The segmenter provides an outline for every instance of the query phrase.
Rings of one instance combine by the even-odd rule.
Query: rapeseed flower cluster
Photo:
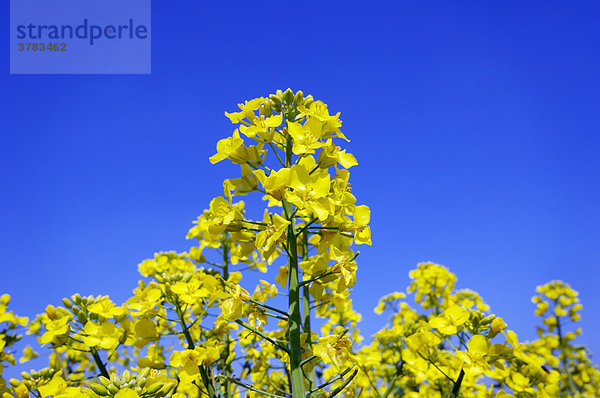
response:
[[[351,291],[357,282],[358,256],[357,245],[371,245],[370,208],[359,203],[351,190],[350,169],[358,164],[355,157],[339,146],[348,140],[341,130],[340,113],[332,114],[325,103],[290,89],[240,103],[238,111],[225,114],[235,126],[231,136],[219,140],[211,164],[228,161],[240,167],[240,174],[223,181],[223,195],[215,197],[186,234],[193,244],[187,252],[160,252],[138,264],[142,278],[127,300],[119,305],[106,296],[70,296],[60,306],[50,305],[31,321],[8,312],[9,296],[0,296],[0,397],[113,397],[117,398],[184,397],[235,398],[250,397],[528,397],[598,397],[599,374],[583,348],[572,344],[581,329],[568,328],[566,322],[578,322],[581,306],[574,290],[559,281],[538,288],[536,315],[544,317],[536,341],[523,344],[501,318],[493,315],[478,293],[468,290],[456,290],[456,277],[443,266],[425,262],[410,272],[411,284],[406,290],[383,297],[374,311],[389,314],[389,323],[365,344],[358,327],[361,317],[352,307]],[[2,369],[39,356],[29,345],[18,355],[14,349],[23,331],[35,337],[48,358],[47,367],[22,373],[20,379],[2,379]],[[242,196],[257,194],[266,202],[261,220],[249,219]],[[250,272],[263,276],[253,288],[242,279]]]

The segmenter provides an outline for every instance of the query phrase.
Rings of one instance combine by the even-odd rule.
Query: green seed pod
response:
[[[91,383],[90,386],[91,389],[97,394],[101,396],[109,396],[110,394],[107,388],[99,384],[95,383]]]
[[[156,382],[152,384],[146,389],[146,393],[152,395],[156,394],[163,386],[163,383],[159,382]]]
[[[304,100],[304,95],[302,91],[298,91],[295,95],[294,97],[294,101],[293,102],[295,106],[302,104],[303,104]]]
[[[291,105],[293,104],[294,96],[294,95],[293,91],[289,88],[284,92],[283,96],[283,100],[284,100],[286,104]]]
[[[102,386],[107,387],[110,385],[111,385],[111,381],[107,378],[104,376],[100,376],[99,378],[99,382]]]

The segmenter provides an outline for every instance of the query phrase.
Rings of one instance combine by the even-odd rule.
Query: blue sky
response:
[[[214,153],[217,140],[231,134],[233,128],[222,112],[235,110],[238,102],[290,87],[326,101],[333,112],[341,111],[344,132],[351,140],[347,147],[360,162],[352,171],[353,190],[359,201],[372,207],[373,247],[361,249],[354,305],[364,316],[362,328],[366,335],[377,331],[386,320],[371,313],[380,295],[407,287],[408,273],[418,262],[430,260],[445,265],[458,275],[458,287],[475,289],[523,340],[535,337],[534,307],[530,300],[536,286],[560,278],[578,290],[584,306],[581,342],[600,356],[600,343],[595,337],[600,315],[598,259],[600,252],[599,108],[600,78],[600,5],[596,2],[380,2],[341,2],[289,4],[285,2],[234,3],[182,1],[174,5],[156,1],[152,5],[152,75],[8,75],[8,47],[0,46],[5,71],[0,76],[0,209],[1,291],[12,295],[14,311],[30,317],[71,294],[108,294],[117,301],[125,300],[138,279],[137,264],[159,250],[187,250],[185,234],[194,220],[221,191],[222,179],[237,175],[238,168],[221,163],[212,167],[207,158]],[[8,24],[1,24],[2,35],[8,40]],[[8,22],[7,2],[0,10]]]

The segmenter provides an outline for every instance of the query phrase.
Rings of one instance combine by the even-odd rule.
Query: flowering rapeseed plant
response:
[[[337,144],[348,140],[341,130],[340,113],[331,115],[326,104],[290,90],[240,103],[238,112],[224,113],[236,125],[231,137],[220,140],[210,162],[230,161],[240,166],[240,175],[223,181],[223,196],[216,196],[186,235],[195,244],[185,253],[162,252],[138,265],[142,279],[129,299],[117,306],[108,296],[86,297],[76,294],[63,300],[62,306],[49,306],[31,321],[8,312],[9,296],[0,297],[0,397],[114,397],[118,398],[183,397],[233,398],[266,396],[273,397],[508,397],[598,396],[599,375],[583,348],[571,344],[581,330],[567,331],[565,321],[577,322],[581,308],[575,292],[562,282],[553,282],[538,289],[536,314],[545,318],[537,341],[522,344],[501,318],[488,313],[489,308],[475,292],[455,289],[456,277],[442,266],[426,262],[410,273],[412,281],[406,293],[413,294],[418,309],[411,308],[403,291],[382,298],[375,312],[391,311],[390,323],[364,345],[357,325],[361,316],[352,309],[351,290],[356,283],[357,255],[353,245],[371,244],[370,208],[358,204],[350,186],[350,168],[358,164],[355,157]],[[21,373],[21,380],[1,378],[4,365],[16,366],[14,347],[24,326],[50,354],[48,364],[42,370]],[[267,203],[261,220],[247,219],[244,202],[233,198],[258,193]],[[252,271],[266,274],[253,289],[242,286],[243,273]],[[22,363],[39,355],[28,345],[19,359]]]
[[[530,343],[519,343],[516,333],[508,328],[502,318],[487,313],[488,307],[476,293],[468,290],[455,290],[456,277],[444,267],[431,263],[423,263],[409,274],[413,280],[406,292],[413,293],[419,308],[415,309],[408,304],[405,293],[396,293],[383,297],[376,309],[377,314],[387,310],[392,312],[389,325],[377,333],[370,345],[360,349],[356,355],[361,370],[354,384],[354,392],[362,397],[513,397],[597,397],[600,393],[600,373],[591,363],[584,347],[575,347],[569,344],[581,329],[568,333],[558,330],[567,318],[573,321],[578,320],[580,305],[573,290],[561,282],[552,282],[538,288],[539,295],[532,300],[538,304],[536,315],[548,315],[542,322],[547,327],[538,329],[539,339]],[[553,304],[553,311],[549,312],[549,302]]]

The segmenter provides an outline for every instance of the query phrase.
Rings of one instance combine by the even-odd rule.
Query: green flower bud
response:
[[[126,342],[127,338],[128,335],[126,330],[125,329],[119,338],[119,342],[120,344],[124,344]]]
[[[107,387],[110,385],[111,385],[111,381],[107,378],[103,376],[100,376],[99,378],[99,382],[102,386]]]
[[[139,373],[138,378],[145,378],[149,375],[150,371],[150,369],[149,368],[145,368]]]
[[[295,106],[302,104],[303,104],[304,100],[304,95],[302,91],[299,91],[295,94],[293,102]]]
[[[308,95],[304,100],[304,106],[307,108],[309,108],[312,103],[314,102],[314,97],[313,99],[312,95]]]
[[[282,97],[279,96],[274,94],[271,94],[269,97],[272,103],[273,109],[277,110],[275,111],[280,111],[282,107]]]
[[[175,386],[175,384],[170,383],[163,385],[163,387],[154,395],[157,397],[163,397],[167,395]]]
[[[110,394],[107,388],[99,384],[95,383],[91,383],[90,386],[91,389],[97,394],[101,396],[106,396],[110,395]]]
[[[159,382],[156,382],[152,384],[146,389],[146,393],[152,395],[153,395],[159,391],[163,386],[163,383]]]
[[[122,375],[122,380],[126,383],[127,383],[132,380],[132,376],[129,370],[125,370]]]
[[[260,114],[266,116],[264,117],[268,117],[272,116],[272,110],[269,102],[264,103],[266,104],[261,105],[260,110],[259,109]]]
[[[167,297],[172,295],[172,292],[170,284],[167,282],[163,284],[164,288],[164,295],[167,296]]]
[[[283,96],[283,100],[284,100],[286,104],[291,105],[293,104],[294,96],[294,95],[293,91],[289,88],[284,92]]]
[[[80,304],[81,300],[81,297],[79,293],[75,293],[77,294],[74,294],[71,298],[72,301],[77,304]]]
[[[115,384],[110,384],[108,387],[110,394],[115,395],[119,392],[119,388],[114,385]]]
[[[31,377],[27,372],[23,371],[22,373],[21,371],[21,377],[25,380],[30,380],[31,378]]]
[[[70,300],[67,298],[63,298],[62,301],[64,305],[67,309],[71,309],[72,308],[72,304]]]

